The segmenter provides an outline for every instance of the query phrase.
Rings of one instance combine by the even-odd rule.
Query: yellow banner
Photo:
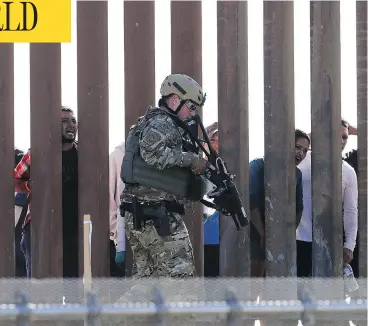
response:
[[[58,43],[71,42],[71,0],[38,0],[22,1],[16,0],[14,1],[0,1],[0,43],[16,43],[20,42],[31,43]]]

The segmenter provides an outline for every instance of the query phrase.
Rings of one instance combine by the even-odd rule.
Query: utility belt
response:
[[[169,236],[170,234],[169,213],[177,213],[183,215],[185,211],[183,207],[185,206],[173,201],[149,202],[139,201],[136,197],[132,197],[132,203],[123,201],[120,207],[122,216],[124,216],[124,212],[128,212],[132,213],[134,229],[139,231],[145,223],[147,221],[152,220],[159,236]]]

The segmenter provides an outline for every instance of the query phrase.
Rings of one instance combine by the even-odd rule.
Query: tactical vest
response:
[[[158,114],[167,114],[163,109],[152,110],[152,111],[140,118],[137,125],[132,126],[127,138],[125,153],[123,160],[121,172],[121,178],[125,184],[138,185],[142,185],[161,190],[173,195],[195,201],[202,199],[206,189],[205,182],[201,177],[194,174],[189,167],[173,167],[159,170],[145,162],[140,156],[139,141],[142,133],[150,118]]]

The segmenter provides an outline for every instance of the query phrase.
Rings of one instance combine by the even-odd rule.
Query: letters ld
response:
[[[38,14],[36,6],[31,2],[24,1],[24,2],[15,3],[10,1],[11,2],[0,2],[0,11],[5,11],[6,15],[5,22],[0,22],[0,31],[29,31],[33,30],[36,26],[38,21]],[[17,11],[15,10],[20,10],[20,6],[22,6],[22,14],[20,18],[16,23],[18,23],[17,28],[12,28],[13,20],[10,18],[15,16],[10,13]],[[27,10],[33,10],[33,24],[29,29],[27,25],[29,23],[27,20]],[[20,17],[17,14],[16,17]]]

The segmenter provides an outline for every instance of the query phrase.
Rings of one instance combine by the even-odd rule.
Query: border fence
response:
[[[272,257],[284,257],[284,259],[267,260],[266,277],[294,277],[296,267],[295,216],[295,200],[290,200],[288,189],[296,184],[293,175],[294,163],[290,155],[294,150],[294,18],[292,1],[264,1],[264,98],[265,156],[266,212],[266,249]],[[313,220],[315,233],[322,234],[325,240],[323,245],[313,238],[313,260],[319,259],[321,277],[342,277],[342,247],[343,235],[341,185],[340,128],[341,108],[340,1],[310,1],[311,49],[311,106],[313,149],[312,156]],[[109,250],[108,127],[108,1],[77,1],[77,69],[79,136],[79,210],[81,235],[83,231],[83,215],[90,214],[93,225],[91,268],[93,278],[109,278]],[[32,214],[36,216],[31,226],[32,274],[35,279],[58,278],[62,276],[61,195],[61,163],[60,121],[61,91],[61,44],[30,44],[30,84],[32,175]],[[217,1],[219,151],[236,177],[237,186],[248,210],[248,172],[249,154],[248,131],[248,77],[248,33],[252,31],[247,22],[247,1],[242,1]],[[155,103],[155,82],[154,1],[124,1],[125,81],[125,131],[146,111],[147,105]],[[0,278],[14,278],[14,127],[14,45],[1,43],[0,48],[0,167],[2,174],[0,181],[0,211],[3,218],[0,232]],[[361,284],[366,283],[367,269],[367,1],[356,1],[357,66],[358,158],[360,270]],[[202,83],[202,13],[200,1],[171,1],[171,38],[172,72],[185,73]],[[220,223],[220,275],[226,277],[249,277],[249,229],[238,233],[230,220],[222,217]],[[195,204],[185,217],[195,252],[196,265],[199,275],[203,276],[203,231],[202,206]],[[306,306],[300,301],[281,306],[284,312],[306,313],[348,311],[360,314],[366,301],[358,301],[353,304],[319,305]],[[22,310],[1,306],[0,317],[14,317]],[[98,311],[105,314],[128,313],[117,307],[99,306]],[[254,309],[241,305],[238,310],[274,314],[276,309],[264,308]],[[45,307],[29,306],[31,315],[49,314]],[[89,311],[88,306],[80,306],[67,311],[83,316]],[[223,313],[234,312],[227,302],[215,308]],[[80,277],[83,277],[83,242],[81,238],[80,245]],[[58,306],[51,308],[55,317],[60,312]],[[145,312],[154,314],[157,308],[147,308]],[[202,309],[200,304],[192,312]],[[213,308],[202,308],[207,312]]]
[[[118,325],[129,320],[131,325],[181,325],[180,320],[189,316],[196,321],[196,325],[236,325],[240,322],[244,325],[249,325],[257,319],[268,320],[274,324],[281,321],[283,325],[297,325],[299,319],[304,326],[325,325],[331,323],[335,325],[347,325],[350,320],[357,325],[366,325],[367,317],[367,298],[354,298],[348,303],[342,298],[339,291],[344,285],[342,280],[337,278],[305,280],[270,278],[263,280],[240,279],[236,278],[208,279],[199,279],[189,280],[175,280],[161,279],[132,281],[126,280],[99,279],[93,282],[91,292],[85,292],[85,284],[80,280],[63,280],[47,279],[27,282],[21,281],[0,281],[2,292],[0,296],[0,321],[13,321],[18,326],[29,325],[29,322],[51,321],[62,325],[85,320],[85,325]],[[367,289],[366,279],[360,279],[358,284],[363,294]],[[259,292],[264,292],[264,300],[256,300]],[[139,288],[132,297],[131,289],[135,287]],[[174,324],[172,318],[177,318]]]

